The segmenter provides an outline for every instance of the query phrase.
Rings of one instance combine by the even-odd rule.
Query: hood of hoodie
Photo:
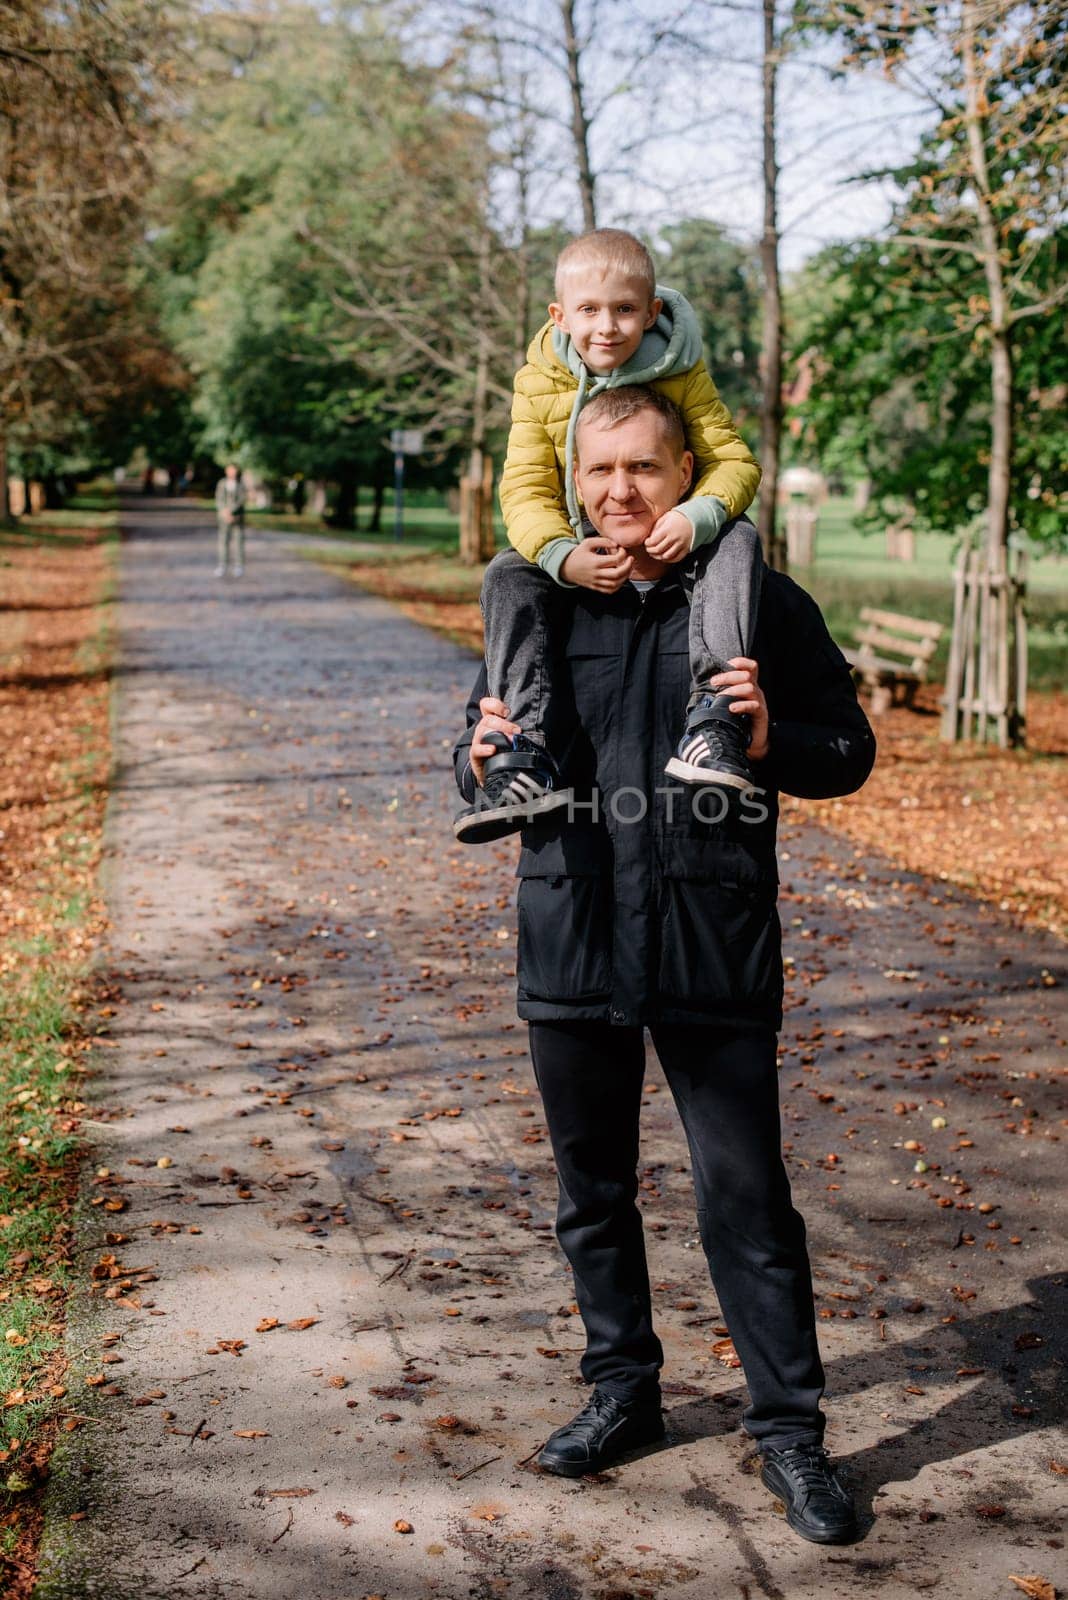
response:
[[[689,371],[704,354],[701,332],[695,313],[686,298],[679,292],[658,286],[655,293],[664,302],[656,322],[644,333],[638,349],[626,363],[606,374],[587,373],[591,393],[604,388],[646,383]],[[562,367],[578,382],[584,371],[584,365],[568,333],[549,322],[542,327],[531,342],[527,355],[531,365],[558,377]]]

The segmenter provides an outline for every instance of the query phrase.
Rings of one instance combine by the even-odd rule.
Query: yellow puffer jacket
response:
[[[500,500],[510,543],[532,563],[546,546],[557,539],[576,539],[567,514],[564,484],[566,434],[579,382],[557,357],[552,344],[553,323],[549,322],[536,335],[528,348],[528,361],[516,375],[507,456],[500,482]],[[711,496],[721,501],[732,519],[750,506],[760,481],[760,469],[720,397],[702,359],[685,372],[653,381],[651,385],[669,397],[681,411],[689,447],[695,455],[695,480],[691,498]]]

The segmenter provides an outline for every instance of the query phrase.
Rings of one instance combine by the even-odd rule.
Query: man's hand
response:
[[[604,593],[614,593],[628,580],[633,564],[633,558],[613,543],[595,537],[582,540],[566,558],[561,567],[561,576],[569,583]]]
[[[656,559],[673,564],[683,559],[691,551],[694,530],[692,525],[682,512],[676,508],[664,514],[657,520],[645,544],[646,552]]]
[[[477,784],[482,788],[485,760],[497,752],[493,746],[484,742],[484,735],[491,730],[510,735],[521,732],[519,725],[507,720],[509,708],[502,702],[492,697],[486,696],[479,701],[479,708],[482,714],[481,719],[474,728],[469,753],[471,767]]]
[[[758,665],[755,660],[741,657],[730,659],[730,666],[733,670],[715,675],[710,680],[710,687],[714,690],[731,689],[733,697],[729,703],[731,713],[747,713],[751,718],[751,736],[747,754],[750,761],[758,762],[767,756],[769,748],[769,715],[764,695],[758,684]]]

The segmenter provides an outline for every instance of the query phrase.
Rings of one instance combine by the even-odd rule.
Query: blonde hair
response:
[[[655,267],[649,251],[634,235],[622,229],[602,228],[580,235],[567,244],[557,258],[555,273],[555,293],[562,299],[564,280],[573,272],[585,266],[595,266],[606,272],[613,271],[640,282],[651,301],[655,294]]]

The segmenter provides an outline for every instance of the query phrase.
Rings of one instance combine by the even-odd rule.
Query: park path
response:
[[[791,828],[782,838],[783,913],[792,973],[783,1070],[785,1133],[795,1192],[809,1223],[829,1387],[830,1441],[875,1517],[862,1544],[823,1551],[790,1535],[759,1480],[738,1420],[743,1389],[713,1348],[725,1336],[698,1246],[683,1142],[658,1070],[648,1079],[642,1192],[667,1370],[668,1443],[594,1480],[567,1483],[531,1469],[531,1452],[577,1406],[580,1331],[552,1231],[551,1159],[513,1008],[512,847],[465,851],[451,843],[449,747],[474,667],[469,657],[313,563],[282,536],[254,538],[243,582],[214,580],[211,527],[188,505],[128,502],[121,561],[116,786],[106,848],[112,932],[100,1004],[93,1136],[71,1323],[70,1409],[95,1419],[59,1436],[38,1594],[47,1599],[488,1600],[853,1596],[860,1581],[892,1600],[935,1589],[943,1600],[1014,1595],[1008,1573],[1064,1578],[1056,1457],[1057,1341],[1065,1327],[1053,1204],[1062,1158],[1050,1081],[1064,1024],[1057,947],[939,885],[906,878],[819,830]]]

